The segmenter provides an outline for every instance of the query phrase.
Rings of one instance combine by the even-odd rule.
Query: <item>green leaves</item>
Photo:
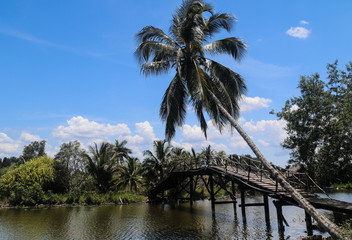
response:
[[[352,84],[351,63],[345,67],[347,71],[337,70],[337,62],[327,65],[328,75],[328,82],[321,81],[319,74],[314,74],[310,76],[302,76],[298,86],[301,92],[301,96],[292,98],[286,102],[285,106],[280,113],[276,113],[278,117],[287,121],[287,132],[288,136],[283,143],[283,147],[287,148],[292,150],[290,163],[304,163],[308,168],[309,173],[316,177],[323,185],[329,185],[333,182],[344,182],[349,181],[352,176],[352,119],[351,115],[352,107]]]
[[[213,35],[223,29],[227,31],[231,31],[235,18],[229,13],[215,13],[211,5],[199,0],[184,0],[173,16],[170,31],[172,38],[168,36],[160,29],[150,26],[144,28],[136,35],[139,45],[135,53],[141,64],[141,72],[146,76],[167,73],[171,68],[175,69],[176,73],[165,93],[160,108],[160,117],[166,123],[165,135],[168,142],[175,135],[176,127],[183,124],[186,114],[187,103],[191,103],[198,118],[201,127],[206,138],[207,125],[204,110],[214,120],[220,131],[228,121],[227,117],[222,113],[214,100],[214,95],[234,119],[239,115],[238,99],[245,93],[246,87],[243,78],[238,74],[216,62],[206,58],[204,53],[217,54],[228,54],[236,60],[241,60],[246,50],[246,44],[235,37],[230,37],[204,45]],[[209,19],[203,14],[207,12],[211,14]]]

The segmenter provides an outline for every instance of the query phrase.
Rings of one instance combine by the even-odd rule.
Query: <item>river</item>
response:
[[[283,206],[283,213],[289,225],[285,230],[285,235],[280,237],[277,230],[276,211],[270,200],[270,225],[265,224],[263,207],[246,207],[247,224],[243,224],[240,210],[237,206],[237,216],[234,216],[233,204],[226,204],[216,205],[215,215],[211,210],[210,201],[196,201],[192,209],[187,202],[180,204],[148,204],[144,203],[124,205],[102,206],[61,207],[41,208],[0,208],[0,239],[132,239],[260,239],[296,239],[301,236],[306,236],[305,229],[304,210],[291,206]],[[352,193],[333,193],[332,197],[341,200],[352,202]],[[246,203],[262,202],[262,196],[254,196],[246,198]],[[315,229],[314,234],[323,234]],[[324,212],[330,217],[333,216],[328,212]]]

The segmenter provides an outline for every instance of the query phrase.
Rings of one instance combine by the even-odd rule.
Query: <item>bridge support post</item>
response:
[[[211,175],[209,175],[210,192],[211,206],[213,213],[215,210],[215,200],[214,187],[213,176]]]
[[[282,203],[279,201],[273,201],[274,204],[276,208],[277,214],[278,228],[279,232],[284,232],[285,229],[283,221],[282,208]]]
[[[242,214],[243,222],[246,223],[246,218],[245,203],[245,190],[243,186],[242,185],[240,189],[241,193],[241,206]]]
[[[232,189],[233,200],[232,198],[233,202],[234,200],[233,204],[234,210],[234,215],[237,216],[237,212],[236,203],[237,203],[236,198],[236,190],[234,181],[231,181],[232,187],[231,185]]]
[[[190,206],[193,207],[193,195],[194,191],[193,182],[193,176],[190,176]]]
[[[305,219],[306,223],[307,233],[308,236],[312,236],[313,235],[312,220],[310,215],[305,211]]]
[[[269,207],[268,199],[268,195],[264,193],[263,195],[264,205],[265,216],[265,220],[267,223],[270,222],[270,218]]]

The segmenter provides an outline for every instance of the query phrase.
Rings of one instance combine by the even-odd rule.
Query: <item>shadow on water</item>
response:
[[[265,221],[264,207],[246,207],[246,221],[244,225],[241,211],[238,207],[235,215],[232,204],[226,204],[216,205],[215,212],[212,212],[210,201],[196,201],[191,208],[189,203],[173,204],[134,204],[119,206],[63,207],[40,209],[0,209],[0,239],[235,239],[245,239],[249,240],[256,239],[286,239],[296,239],[302,236],[306,236],[305,220],[304,211],[298,207],[288,206],[283,206],[283,213],[289,225],[282,236],[278,233],[278,229],[275,208],[271,201],[269,206],[270,218],[268,222]],[[352,201],[352,194],[340,194],[331,194],[334,198],[346,201]],[[246,203],[262,203],[262,196],[253,196],[246,199]],[[330,218],[334,218],[330,212],[323,211]],[[314,234],[322,234],[318,231],[314,230]]]

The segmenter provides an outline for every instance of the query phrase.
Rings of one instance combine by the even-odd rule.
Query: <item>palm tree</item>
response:
[[[117,155],[117,157],[120,163],[124,162],[123,161],[123,158],[127,158],[129,156],[127,155],[132,153],[131,149],[130,149],[125,146],[127,143],[126,139],[120,142],[116,139],[115,138],[115,143],[114,150]]]
[[[94,143],[94,147],[89,146],[89,150],[90,154],[84,153],[84,157],[86,161],[86,167],[89,173],[91,174],[95,181],[97,189],[101,192],[104,193],[111,189],[111,188],[115,182],[113,178],[114,174],[118,171],[118,166],[117,155],[114,153],[112,144],[105,142],[103,142],[98,149],[97,143]]]
[[[191,167],[191,158],[190,153],[186,151],[182,148],[178,147],[173,147],[170,153],[171,157],[171,163],[173,168],[175,168],[181,166],[185,169],[187,168],[187,169]]]
[[[144,151],[144,156],[146,156],[143,163],[143,168],[144,176],[145,176],[147,180],[151,181],[152,184],[155,184],[159,182],[165,178],[168,174],[170,170],[170,155],[171,147],[168,145],[165,146],[166,142],[165,140],[156,140],[153,142],[153,146],[154,154],[152,151],[148,150]]]
[[[127,157],[127,161],[121,166],[119,172],[120,172],[119,177],[117,182],[117,186],[123,188],[123,189],[127,189],[132,192],[134,189],[134,191],[138,191],[138,187],[141,183],[141,174],[140,176],[141,170],[141,165],[138,159],[139,158]]]
[[[175,135],[176,126],[183,126],[188,102],[192,105],[200,123],[201,128],[206,136],[207,124],[203,113],[204,109],[221,132],[224,125],[230,123],[232,127],[236,129],[253,151],[257,157],[270,172],[273,177],[277,178],[281,185],[290,192],[299,205],[305,209],[310,215],[334,237],[339,237],[342,233],[338,227],[319,212],[291,186],[277,170],[273,168],[253,142],[236,121],[239,113],[238,102],[247,89],[242,77],[228,68],[206,57],[205,53],[216,54],[229,54],[236,60],[240,60],[246,49],[246,44],[237,38],[231,37],[208,43],[211,37],[222,29],[230,31],[235,20],[233,15],[226,13],[215,13],[210,5],[201,0],[184,0],[173,17],[170,28],[170,36],[160,29],[150,26],[144,28],[136,35],[140,43],[135,53],[139,58],[141,65],[141,72],[146,76],[166,73],[175,68],[176,72],[165,93],[160,108],[161,119],[166,123],[165,134],[168,141]],[[210,18],[205,17],[203,13],[210,13]]]

